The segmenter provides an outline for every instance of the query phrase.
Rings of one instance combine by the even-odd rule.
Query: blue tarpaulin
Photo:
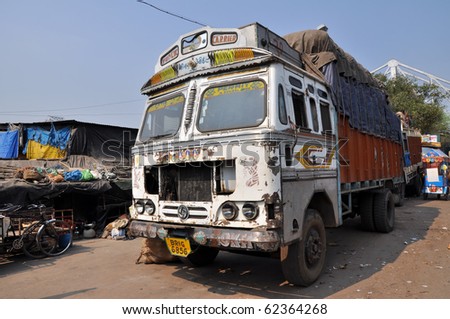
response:
[[[427,147],[422,147],[422,156],[427,157],[438,157],[449,158],[447,157],[449,156],[439,149],[435,149]]]
[[[64,150],[66,149],[70,136],[71,129],[68,127],[58,130],[55,129],[53,124],[49,132],[41,128],[37,127],[26,128],[27,136],[27,144],[29,139],[37,142],[43,145],[48,145],[59,148],[59,149]],[[23,153],[25,154],[27,149],[27,145],[25,145]]]
[[[17,130],[13,130],[15,131],[0,132],[0,158],[7,159],[17,158],[18,156],[19,142],[19,131]]]

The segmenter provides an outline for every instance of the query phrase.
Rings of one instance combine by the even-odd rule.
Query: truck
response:
[[[448,168],[450,161],[449,156],[440,149],[442,145],[439,140],[440,136],[438,135],[431,135],[427,134],[422,136],[422,151],[423,173],[423,180],[421,192],[424,200],[428,199],[430,196],[440,199],[448,200],[449,188],[449,177],[450,177]]]
[[[421,195],[423,180],[422,182],[423,172],[422,149],[422,142],[423,136],[420,131],[420,130],[411,126],[411,122],[405,112],[400,111],[396,113],[401,122],[402,139],[404,154],[404,158],[405,190],[399,194],[404,196],[400,197],[398,203],[401,205],[405,196],[414,197]]]
[[[181,36],[159,56],[154,73],[141,89],[141,93],[148,96],[137,140],[133,150],[133,204],[130,209],[129,231],[133,236],[165,241],[169,252],[192,266],[202,266],[212,263],[220,251],[265,255],[279,258],[283,275],[292,285],[309,286],[319,278],[325,265],[327,248],[326,229],[341,226],[346,218],[360,218],[362,229],[384,233],[392,232],[395,222],[395,206],[405,190],[404,151],[400,121],[391,109],[386,94],[376,80],[353,58],[339,47],[324,30],[305,30],[282,37],[257,22],[238,28],[218,28],[204,27]]]

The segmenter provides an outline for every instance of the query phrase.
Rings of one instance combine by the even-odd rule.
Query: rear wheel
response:
[[[405,193],[405,184],[403,183],[398,186],[397,192],[398,193],[394,194],[395,202],[395,206],[396,206],[400,207],[404,205]]]
[[[46,257],[46,254],[43,253],[38,244],[37,240],[37,236],[40,224],[39,222],[35,222],[35,223],[26,228],[24,232],[20,238],[14,241],[13,246],[17,249],[22,249],[23,253],[27,256],[31,258],[35,258],[37,259]]]
[[[416,178],[415,176],[414,180],[415,178],[414,183],[415,196],[420,196],[422,189],[422,181],[420,177],[420,172],[418,172]]]
[[[303,226],[303,236],[302,240],[296,242],[281,248],[281,254],[280,254],[282,270],[286,280],[292,284],[302,286],[308,286],[318,279],[324,267],[326,254],[326,235],[323,221],[319,213],[315,210],[309,209],[306,214]]]
[[[64,253],[72,244],[73,237],[71,225],[65,221],[61,220],[55,220],[51,222],[43,225],[39,230],[37,236],[37,240],[38,244],[45,255],[50,256],[58,256]]]
[[[376,231],[380,232],[385,233],[391,232],[394,228],[395,218],[395,203],[393,195],[389,189],[385,189],[374,193],[374,201],[373,205],[374,221]]]
[[[417,173],[417,174],[408,184],[405,188],[405,192],[408,197],[416,197],[421,195],[422,185],[419,173]]]
[[[365,193],[361,193],[358,199],[359,201],[359,209],[361,221],[361,225],[364,230],[369,231],[375,231],[375,228],[373,212],[373,202],[374,196],[372,192],[367,192]]]
[[[198,246],[195,250],[186,257],[179,257],[180,260],[184,263],[190,266],[193,266],[198,267],[207,265],[213,263],[217,256],[219,252],[218,248],[214,248],[206,246]]]

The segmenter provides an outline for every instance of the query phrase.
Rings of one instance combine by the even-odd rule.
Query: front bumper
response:
[[[175,237],[188,238],[200,245],[225,249],[243,249],[249,251],[253,251],[272,252],[277,251],[280,245],[280,237],[277,231],[273,230],[250,230],[222,228],[177,225],[169,224],[162,224],[144,221],[132,220],[129,227],[129,231],[131,235],[136,237],[159,238],[163,240],[167,237]]]

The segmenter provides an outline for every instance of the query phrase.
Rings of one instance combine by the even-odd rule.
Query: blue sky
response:
[[[45,120],[51,115],[75,120],[131,127],[138,127],[143,112],[145,97],[140,94],[140,88],[152,74],[159,54],[173,43],[180,35],[198,29],[198,25],[170,16],[134,0],[0,0],[0,122],[32,122]],[[214,1],[199,0],[183,1],[148,0],[147,2],[166,10],[213,27],[238,27],[254,22],[259,22],[280,35],[284,35],[297,31],[316,28],[319,24],[326,24],[334,41],[370,71],[393,59],[450,81],[450,63],[448,58],[450,50],[450,0],[410,1],[353,1],[349,0],[329,1],[278,0]]]

